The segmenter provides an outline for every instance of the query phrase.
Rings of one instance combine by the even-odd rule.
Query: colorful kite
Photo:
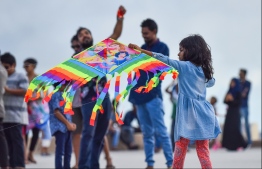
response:
[[[148,80],[145,86],[140,87],[135,90],[137,92],[149,92],[154,87],[158,85],[160,79],[162,81],[167,74],[172,74],[173,79],[177,78],[178,73],[175,69],[156,59],[138,51],[131,49],[119,42],[112,39],[108,38],[87,49],[58,65],[41,75],[32,80],[25,96],[25,101],[34,100],[40,97],[40,92],[43,91],[44,95],[43,101],[48,102],[51,98],[52,94],[59,90],[60,87],[68,81],[67,86],[63,94],[64,102],[65,106],[64,113],[71,114],[75,114],[72,110],[72,102],[76,90],[94,78],[97,78],[97,82],[103,77],[107,76],[107,82],[104,88],[101,92],[97,92],[98,96],[96,103],[93,109],[90,121],[90,125],[94,125],[97,111],[103,112],[102,102],[108,92],[111,81],[115,76],[115,105],[120,101],[125,99],[129,92],[137,83],[140,76],[139,69],[148,72],[154,73],[154,77]],[[123,91],[119,91],[120,87],[120,78],[123,73],[127,74],[127,86]],[[121,125],[123,123],[121,119],[115,111],[116,119]],[[58,84],[52,91],[51,93],[46,93],[54,84]],[[133,73],[135,74],[135,78],[131,78]]]

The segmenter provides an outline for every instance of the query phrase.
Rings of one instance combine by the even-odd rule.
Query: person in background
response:
[[[5,135],[3,128],[3,120],[5,113],[4,105],[3,96],[5,92],[4,88],[5,88],[7,80],[8,74],[7,76],[7,72],[3,66],[1,62],[0,63],[0,151],[1,149],[0,158],[0,167],[3,169],[8,169],[9,167],[8,152],[8,148],[6,140]]]
[[[71,168],[70,165],[72,149],[72,142],[71,138],[72,132],[76,129],[76,125],[75,124],[71,122],[71,116],[67,114],[64,114],[64,109],[65,105],[64,100],[62,96],[62,92],[65,90],[67,83],[67,82],[61,86],[58,91],[53,94],[50,101],[48,103],[50,111],[50,124],[51,134],[55,137],[56,141],[55,160],[55,168],[58,169],[67,168]],[[60,82],[58,82],[54,84],[54,89],[58,85],[59,85]]]
[[[139,69],[140,77],[135,87],[131,89],[129,97],[129,101],[136,106],[138,119],[139,119],[141,129],[143,134],[143,138],[145,155],[146,156],[145,160],[147,164],[147,168],[153,168],[155,162],[153,158],[155,152],[154,148],[161,148],[156,146],[156,141],[158,139],[162,146],[166,161],[167,168],[172,166],[173,156],[171,142],[164,120],[164,113],[162,96],[161,87],[161,80],[158,85],[149,92],[148,93],[144,92],[137,93],[135,90],[140,87],[145,85],[148,79],[153,78],[154,74],[150,72],[146,72]],[[159,40],[158,36],[157,38],[158,27],[155,21],[151,19],[146,19],[141,23],[142,36],[145,42],[141,48],[149,51],[161,53],[168,56],[169,54],[169,49],[167,45]],[[154,137],[158,137],[157,139]]]
[[[90,126],[89,122],[92,112],[92,110],[96,102],[97,98],[97,94],[96,85],[98,85],[99,93],[103,89],[106,83],[107,79],[103,77],[97,84],[97,80],[94,78],[89,82],[81,88],[82,92],[82,108],[83,122],[84,120],[80,148],[79,168],[100,168],[99,163],[99,159],[103,146],[104,142],[104,138],[106,134],[111,114],[111,103],[108,93],[105,97],[104,102],[103,100],[102,105],[104,112],[102,115],[99,111],[97,114],[96,123],[94,126]],[[80,27],[77,31],[77,36],[79,41],[81,45],[81,51],[93,46],[93,37],[90,30],[86,28]],[[121,5],[118,10],[117,17],[117,21],[112,34],[109,38],[116,40],[119,38],[122,32],[123,24],[124,17],[123,17],[126,12],[125,8]]]
[[[222,144],[223,147],[229,150],[234,151],[238,150],[239,151],[246,148],[247,144],[242,135],[239,128],[240,124],[240,110],[242,97],[241,94],[241,88],[239,79],[235,78],[233,78],[230,83],[229,88],[224,99],[224,103],[228,105],[227,111],[225,119],[224,126]]]
[[[113,165],[112,158],[110,154],[110,151],[109,144],[107,136],[105,136],[104,139],[104,145],[103,150],[105,155],[106,165],[105,169],[115,169],[115,166]]]
[[[76,123],[76,129],[77,130],[73,131],[72,136],[73,149],[75,157],[75,165],[71,168],[78,168],[79,157],[80,153],[80,148],[81,134],[83,126],[83,119],[81,107],[82,107],[81,98],[81,88],[77,89],[76,93],[75,93],[72,105],[74,113],[74,114],[72,117],[72,121],[75,125]],[[71,46],[74,51],[74,53],[72,57],[78,53],[81,52],[81,45],[78,39],[77,35],[74,35],[71,40]]]
[[[25,159],[24,141],[22,135],[22,126],[28,124],[28,119],[27,106],[25,102],[24,103],[24,98],[26,91],[28,87],[28,78],[23,74],[16,71],[16,59],[12,54],[8,53],[4,53],[1,57],[1,61],[6,70],[7,70],[8,76],[7,82],[5,87],[4,102],[5,112],[5,116],[3,121],[4,131],[6,138],[8,146],[9,154],[9,167],[15,168],[16,167],[25,168]]]
[[[49,110],[48,105],[46,102],[42,102],[43,94],[44,93],[41,93],[41,97],[39,99],[31,101],[28,102],[27,105],[29,117],[29,123],[27,126],[26,141],[26,145],[28,141],[28,133],[31,129],[32,133],[32,136],[29,148],[29,154],[25,153],[27,158],[28,162],[35,163],[36,163],[36,161],[33,155],[36,146],[39,138],[39,134],[42,130],[42,138],[41,142],[42,148],[41,146],[41,151],[45,151],[45,155],[49,154],[47,149],[50,145],[51,141],[51,136],[49,124]],[[38,76],[35,71],[37,64],[37,60],[33,58],[28,58],[24,60],[24,64],[23,66],[27,74],[28,79],[30,83],[34,78]]]
[[[120,139],[121,139],[123,143],[127,146],[129,150],[135,150],[139,149],[139,147],[135,142],[134,137],[134,133],[137,132],[141,132],[140,126],[139,123],[137,116],[136,106],[133,103],[132,106],[132,110],[128,111],[125,115],[123,120],[124,124],[121,127]],[[133,124],[131,124],[133,120],[137,120],[139,127],[136,128],[131,125]]]
[[[25,158],[27,158],[28,162],[36,163],[36,161],[34,158],[33,153],[39,137],[40,128],[36,127],[36,123],[39,119],[41,115],[41,112],[37,111],[34,111],[34,106],[38,107],[38,102],[40,101],[40,105],[41,104],[41,100],[40,100],[36,101],[29,101],[27,105],[29,117],[29,125],[27,126],[26,139],[26,145],[27,147],[28,135],[28,131],[31,130],[32,132],[32,136],[30,144],[28,156],[27,155],[27,148],[25,148]],[[27,74],[27,75],[29,82],[30,83],[37,75],[35,72],[36,64],[37,66],[37,61],[33,58],[27,58],[24,62],[24,66],[23,66]]]
[[[72,117],[72,121],[77,125],[77,129],[73,132],[73,148],[75,156],[75,165],[71,168],[78,168],[79,157],[80,147],[81,134],[83,126],[83,120],[81,106],[82,106],[81,101],[81,89],[78,89],[75,94],[73,101],[73,110],[75,114]],[[110,150],[108,140],[106,136],[104,138],[104,150],[106,162],[106,169],[114,169],[115,167],[112,162],[112,159],[110,155]],[[74,51],[74,53],[72,57],[80,52],[81,52],[81,45],[78,39],[77,35],[74,35],[71,40],[71,46]]]
[[[169,95],[170,96],[170,100],[173,105],[172,112],[172,117],[171,115],[172,120],[171,125],[171,135],[170,133],[171,140],[173,151],[174,151],[175,146],[174,135],[175,121],[176,115],[176,111],[178,96],[178,86],[176,81],[172,81],[170,85],[169,84],[165,90]]]
[[[74,53],[72,57],[80,52],[81,52],[81,45],[78,39],[77,35],[74,35],[71,39],[71,47],[74,51]]]
[[[245,69],[240,69],[239,76],[241,86],[241,90],[242,100],[240,111],[241,114],[240,119],[240,129],[242,132],[241,127],[241,119],[244,118],[245,129],[246,133],[248,146],[251,146],[252,142],[250,129],[249,118],[249,107],[248,105],[249,95],[251,87],[251,82],[246,79],[247,70]]]
[[[51,142],[52,137],[50,129],[50,120],[48,120],[46,124],[44,126],[43,125],[41,129],[42,133],[41,152],[41,156],[48,156],[50,155],[49,150],[49,149]]]
[[[218,99],[214,96],[213,95],[210,99],[210,103],[213,107],[215,112],[215,114],[218,118],[219,115],[216,108],[217,100]],[[213,150],[216,150],[222,147],[220,140],[220,139],[218,136],[214,141],[214,143],[212,147]]]
[[[116,167],[113,164],[111,155],[110,154],[110,148],[108,138],[107,136],[111,134],[112,142],[112,148],[117,149],[117,147],[119,140],[119,134],[117,133],[115,135],[115,130],[114,129],[110,131],[110,127],[113,126],[113,122],[115,121],[114,110],[114,101],[113,99],[112,106],[112,113],[111,118],[109,122],[108,128],[107,135],[104,136],[104,145],[103,150],[105,155],[106,163],[106,167],[104,168],[109,169],[113,169]],[[119,131],[116,131],[116,133],[117,132]],[[113,133],[110,133],[111,132]]]

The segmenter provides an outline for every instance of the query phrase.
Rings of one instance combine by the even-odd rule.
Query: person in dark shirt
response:
[[[146,72],[142,70],[139,70],[140,74],[140,77],[135,87],[131,89],[129,99],[130,102],[135,105],[137,109],[137,113],[143,135],[144,141],[144,148],[146,156],[147,168],[153,168],[154,162],[153,158],[154,152],[155,141],[159,140],[162,145],[163,150],[165,155],[167,167],[172,166],[173,157],[172,156],[172,148],[170,138],[166,126],[164,122],[164,113],[162,99],[161,86],[161,82],[154,88],[150,92],[146,93],[138,93],[134,90],[141,86],[144,86],[148,80],[154,76],[154,74],[150,72]],[[157,38],[157,33],[158,29],[157,25],[155,21],[151,19],[146,19],[141,23],[142,31],[142,35],[144,39],[145,43],[141,48],[154,52],[162,53],[164,55],[169,56],[169,51],[168,46]]]
[[[139,146],[135,143],[134,138],[134,133],[137,132],[141,132],[140,127],[136,128],[131,125],[131,124],[133,120],[137,120],[138,124],[139,124],[138,118],[137,117],[137,113],[135,105],[131,105],[133,106],[133,109],[127,112],[124,117],[123,121],[124,123],[121,127],[120,139],[121,139],[124,144],[129,148],[127,149],[134,150],[139,148]]]
[[[104,141],[104,137],[106,134],[111,114],[111,104],[110,99],[108,93],[102,103],[102,105],[104,112],[102,115],[99,111],[97,114],[96,122],[94,126],[89,125],[89,121],[91,117],[92,111],[97,99],[96,78],[92,79],[92,80],[82,87],[82,94],[81,92],[82,100],[82,105],[83,127],[81,141],[80,145],[79,168],[100,168],[99,163],[99,159],[101,152],[103,148]],[[77,37],[81,45],[81,49],[84,50],[92,46],[93,46],[93,37],[90,30],[81,26],[77,31]],[[109,38],[116,40],[120,37],[122,31],[123,23],[123,17],[126,11],[124,7],[120,6],[118,10],[117,21],[113,33]],[[98,92],[100,93],[104,87],[107,80],[104,76],[98,83]]]

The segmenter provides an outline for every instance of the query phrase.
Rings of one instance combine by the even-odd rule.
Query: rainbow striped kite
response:
[[[107,77],[107,82],[102,91],[98,95],[92,114],[90,121],[90,125],[94,125],[97,111],[103,112],[102,103],[109,89],[112,78],[115,78],[115,105],[120,101],[125,99],[129,92],[137,83],[140,76],[139,69],[154,73],[154,77],[148,80],[145,86],[136,89],[137,92],[149,92],[154,87],[158,85],[160,79],[162,81],[167,74],[172,74],[173,80],[178,76],[178,72],[175,69],[156,59],[138,51],[131,49],[119,42],[112,39],[108,38],[87,49],[49,70],[43,74],[38,76],[31,81],[25,96],[25,101],[34,100],[40,98],[40,92],[44,92],[43,102],[48,102],[51,98],[53,93],[59,90],[60,87],[68,81],[67,86],[63,93],[63,95],[65,106],[64,113],[71,114],[75,114],[72,110],[72,103],[76,90],[87,83],[94,78],[96,78],[98,82],[102,77]],[[127,74],[127,85],[123,91],[119,91],[120,87],[120,78],[123,73]],[[123,123],[121,119],[115,111],[116,119],[120,125]],[[50,93],[46,92],[55,84],[59,84]],[[133,73],[135,74],[135,78],[131,78]]]

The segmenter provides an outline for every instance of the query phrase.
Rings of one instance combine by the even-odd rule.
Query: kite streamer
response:
[[[72,110],[72,103],[76,90],[96,77],[97,83],[103,77],[107,76],[107,82],[100,94],[97,87],[97,98],[95,106],[94,106],[89,124],[94,126],[97,112],[103,113],[102,103],[108,92],[112,80],[115,76],[115,92],[114,97],[115,101],[114,106],[119,102],[124,100],[132,88],[136,85],[140,75],[139,70],[142,70],[146,72],[151,72],[155,75],[152,78],[147,80],[146,85],[138,88],[135,91],[139,93],[143,92],[147,93],[157,86],[161,79],[163,81],[166,75],[171,74],[174,80],[178,75],[177,70],[156,59],[138,51],[133,49],[131,49],[119,42],[112,39],[108,38],[85,50],[49,70],[41,75],[34,78],[31,82],[27,90],[24,101],[28,102],[30,100],[37,100],[40,96],[40,92],[44,92],[43,102],[47,102],[51,99],[52,95],[60,89],[62,85],[67,85],[63,93],[64,102],[59,104],[65,104],[64,113],[67,114],[75,114]],[[127,74],[127,84],[124,90],[120,91],[121,78],[123,74]],[[123,124],[121,118],[122,114],[119,116],[115,111],[116,120],[119,124]],[[51,93],[47,94],[47,91],[53,86],[55,87]],[[135,78],[132,78],[132,74],[135,74]]]

